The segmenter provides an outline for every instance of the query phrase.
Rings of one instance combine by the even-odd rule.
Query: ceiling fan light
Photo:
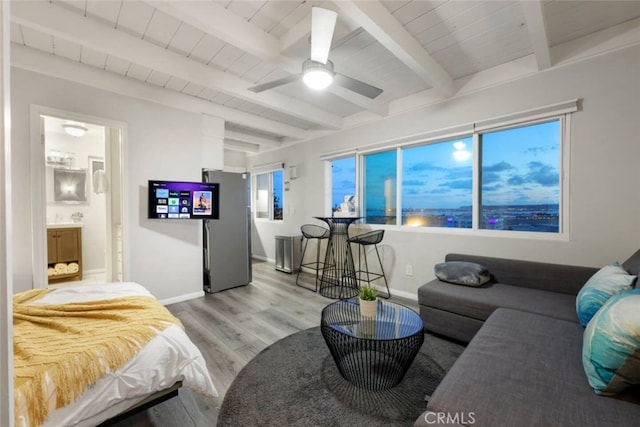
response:
[[[305,72],[303,76],[303,80],[306,85],[310,88],[316,90],[322,90],[326,88],[331,84],[333,80],[333,76],[326,70],[320,69],[313,69]]]
[[[88,130],[86,127],[78,125],[72,124],[64,124],[62,126],[66,133],[73,137],[82,137]]]
[[[310,88],[316,90],[321,90],[327,88],[333,81],[333,64],[330,60],[325,64],[311,60],[308,60],[303,63],[303,82]]]

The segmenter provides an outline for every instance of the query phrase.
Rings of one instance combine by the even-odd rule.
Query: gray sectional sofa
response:
[[[584,328],[578,323],[575,306],[576,296],[583,285],[598,269],[592,268],[458,254],[448,254],[445,261],[464,261],[477,263],[487,267],[493,279],[489,284],[478,287],[469,287],[433,280],[418,289],[419,308],[427,331],[467,343],[467,347],[440,384],[429,401],[426,413],[416,420],[415,426],[446,425],[501,426],[640,426],[640,388],[632,388],[614,397],[598,396],[590,387],[582,365],[582,345]],[[640,250],[622,264],[624,268],[636,275],[640,270]]]

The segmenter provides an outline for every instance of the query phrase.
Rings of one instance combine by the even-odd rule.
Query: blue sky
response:
[[[344,195],[355,195],[355,182],[356,172],[355,157],[349,157],[349,158],[334,160],[332,163],[332,185],[333,189],[332,194],[332,207],[338,206],[342,203]]]
[[[277,201],[276,206],[281,208],[283,205],[283,170],[276,170],[273,174],[273,194],[277,197]]]
[[[454,157],[454,153],[465,151],[472,154],[472,137],[467,137],[441,143],[420,146],[406,149],[403,154],[403,208],[429,208],[433,209],[442,208],[454,208],[471,205],[472,175],[472,158],[470,154],[466,159],[458,160]],[[462,142],[465,146],[458,150],[454,147],[455,142]]]
[[[560,123],[556,121],[483,134],[482,177],[482,199],[484,205],[508,205],[557,204],[559,199],[559,159]],[[403,149],[402,194],[403,208],[455,208],[471,205],[472,173],[472,138],[468,137],[439,143]],[[396,176],[396,151],[366,155],[366,169],[367,202],[369,206],[384,207],[384,181]],[[344,194],[352,194],[355,180],[355,160],[351,158],[333,161],[333,201],[341,201]]]
[[[559,200],[560,122],[556,121],[486,134],[483,139],[484,148],[483,159],[483,204],[488,205],[521,204],[525,205],[538,204],[557,204]]]

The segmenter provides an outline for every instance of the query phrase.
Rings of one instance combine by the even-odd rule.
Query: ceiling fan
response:
[[[311,51],[310,58],[302,63],[302,72],[269,82],[248,88],[254,92],[260,92],[296,81],[301,78],[308,87],[318,90],[324,89],[334,82],[339,85],[368,98],[375,99],[383,90],[356,79],[334,72],[333,63],[328,58],[338,13],[334,11],[317,7],[312,7],[311,40]]]

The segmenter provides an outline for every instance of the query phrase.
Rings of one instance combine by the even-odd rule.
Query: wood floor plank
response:
[[[296,275],[276,271],[272,263],[253,261],[253,280],[251,284],[167,306],[170,311],[183,322],[186,332],[202,353],[220,396],[214,399],[204,398],[183,387],[177,397],[117,423],[115,427],[181,427],[185,426],[206,427],[215,426],[224,395],[237,375],[248,362],[266,347],[295,332],[319,325],[322,308],[334,301],[295,284]],[[314,274],[304,273],[299,277],[305,286],[313,288],[315,279]],[[393,297],[393,301],[417,310],[418,306],[416,301]]]

